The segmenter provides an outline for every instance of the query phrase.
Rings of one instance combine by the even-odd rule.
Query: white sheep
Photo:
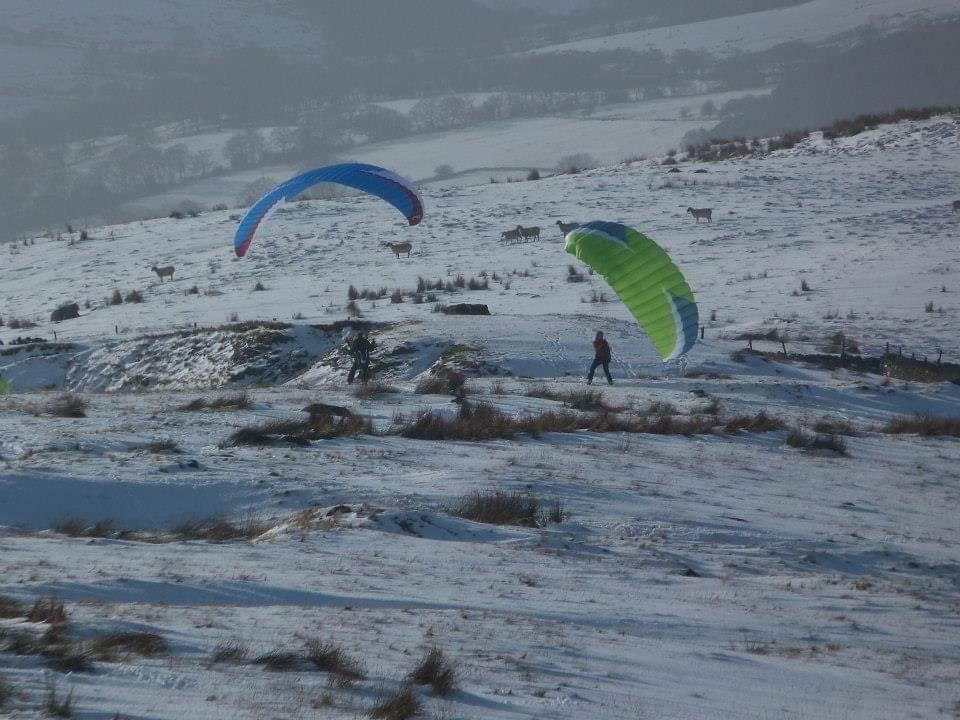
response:
[[[712,208],[706,208],[696,209],[688,206],[687,213],[693,215],[697,223],[703,218],[712,223]]]
[[[515,230],[506,231],[501,233],[501,241],[506,242],[511,242],[518,241],[522,238],[519,228]]]
[[[518,225],[517,230],[524,241],[531,239],[536,241],[540,241],[540,228],[535,226],[527,228]]]
[[[151,270],[156,273],[162,282],[165,276],[169,276],[172,282],[175,269],[175,267],[171,265],[162,267],[152,266]]]
[[[398,260],[400,257],[401,253],[406,253],[406,257],[410,257],[410,252],[412,249],[412,243],[407,242],[396,244],[385,242],[384,241],[383,246],[388,247],[393,251]]]

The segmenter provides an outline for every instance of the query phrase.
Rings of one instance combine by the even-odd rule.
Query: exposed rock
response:
[[[485,304],[460,303],[458,304],[448,305],[443,308],[442,312],[446,314],[457,315],[489,315],[491,314],[487,305]]]
[[[58,322],[64,320],[79,318],[79,303],[67,303],[56,308],[51,314],[50,320],[53,322]]]

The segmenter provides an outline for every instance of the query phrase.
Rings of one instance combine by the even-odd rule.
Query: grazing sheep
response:
[[[535,226],[536,227],[525,228],[518,225],[517,229],[524,241],[531,239],[536,241],[540,241],[540,228]]]
[[[162,283],[165,276],[169,276],[172,281],[175,269],[173,265],[161,267],[152,266],[152,271],[156,273],[159,277]]]
[[[519,229],[515,230],[512,230],[501,233],[501,241],[506,242],[513,242],[521,240],[521,234]]]
[[[708,222],[712,222],[712,209],[708,208],[696,209],[692,207],[688,207],[687,212],[694,216],[698,224],[700,219],[705,218]]]
[[[580,227],[580,223],[575,222],[569,223],[564,223],[559,220],[556,223],[564,237],[571,232],[576,229]]]
[[[382,245],[388,247],[392,250],[398,260],[400,257],[401,253],[406,253],[406,257],[410,257],[410,252],[412,248],[412,244],[408,242],[396,244],[386,242]]]
[[[959,200],[952,202],[952,209],[954,213],[960,212],[960,200]]]

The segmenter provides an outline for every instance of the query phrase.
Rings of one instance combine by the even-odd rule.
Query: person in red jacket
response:
[[[595,356],[589,371],[588,376],[587,383],[592,384],[594,374],[597,368],[601,366],[605,374],[609,384],[614,384],[609,369],[609,364],[612,358],[612,353],[610,345],[606,340],[602,331],[598,331],[593,342],[593,347],[595,351]]]

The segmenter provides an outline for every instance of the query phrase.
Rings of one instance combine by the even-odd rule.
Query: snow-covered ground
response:
[[[949,205],[960,196],[960,119],[942,117],[883,128],[831,144],[818,137],[767,157],[669,169],[643,162],[532,182],[427,189],[425,223],[406,228],[392,210],[366,198],[289,205],[269,219],[244,260],[233,259],[228,212],[94,229],[85,242],[43,238],[4,252],[0,272],[0,372],[16,391],[0,402],[0,594],[28,603],[51,594],[66,602],[70,635],[79,641],[117,630],[158,632],[170,646],[165,656],[93,661],[94,673],[49,671],[42,657],[13,654],[11,637],[45,630],[20,618],[0,619],[0,674],[15,690],[14,717],[37,717],[51,677],[81,718],[357,718],[401,683],[425,648],[439,646],[458,668],[457,690],[441,699],[418,687],[426,718],[952,718],[958,711],[960,570],[955,557],[960,448],[956,440],[887,435],[875,428],[895,415],[960,415],[960,385],[909,383],[757,357],[730,358],[744,330],[786,330],[790,350],[811,350],[839,329],[875,356],[887,342],[922,356],[958,358],[959,218]],[[398,412],[454,412],[450,396],[415,394],[416,380],[438,360],[480,369],[467,398],[518,417],[562,408],[562,402],[526,395],[543,382],[556,393],[578,390],[596,328],[605,328],[614,347],[616,386],[602,389],[605,402],[625,409],[670,402],[682,417],[718,400],[724,419],[764,411],[785,421],[785,430],[680,436],[580,431],[484,442],[426,441],[385,434],[255,447],[220,446],[238,427],[299,417],[308,402],[343,404],[385,430]],[[634,323],[597,276],[571,284],[556,220],[620,220],[646,231],[670,251],[696,292],[707,336],[690,354],[685,374],[661,366]],[[348,393],[339,334],[348,287],[413,289],[419,276],[446,281],[485,272],[491,289],[437,293],[441,302],[487,302],[491,317],[446,316],[425,303],[358,300],[379,344],[374,360],[393,391],[367,398]],[[250,663],[210,663],[217,644],[234,639],[248,646],[250,658],[277,648],[299,653],[307,639],[333,640],[366,665],[367,678],[342,688],[305,664],[281,673]],[[531,493],[564,506],[564,521],[534,528],[468,522],[449,511],[465,494],[490,488]],[[255,540],[154,542],[179,523],[213,516],[259,523],[267,530]],[[851,423],[847,456],[786,446],[787,429],[826,417]],[[71,517],[148,535],[73,539],[49,529]],[[186,412],[187,401],[247,388],[253,405],[239,411]],[[88,404],[85,419],[36,414],[62,388],[78,391]],[[543,227],[541,243],[501,246],[498,234],[521,223]],[[67,299],[81,303],[81,318],[51,325],[48,312]],[[240,321],[277,319],[291,324],[243,332],[222,325],[235,313]],[[103,304],[114,289],[144,291],[143,304]],[[398,261],[380,242],[411,240],[414,254]],[[49,338],[61,345],[10,347],[18,334]],[[714,223],[693,223],[686,206],[714,208]],[[175,264],[175,280],[160,283],[149,266]],[[10,319],[37,321],[34,329],[9,329]],[[589,303],[594,291],[613,301]]]
[[[889,31],[920,20],[934,20],[960,15],[960,8],[954,0],[811,0],[804,3],[777,9],[659,28],[611,35],[538,48],[532,53],[547,53],[573,51],[645,50],[658,49],[667,52],[682,50],[703,51],[720,55],[767,50],[781,44],[793,42],[824,43],[843,34],[868,26],[881,31]]]
[[[698,116],[700,106],[709,100],[718,105],[735,98],[768,93],[769,87],[752,90],[685,96],[606,106],[588,114],[581,111],[563,115],[483,123],[462,129],[416,135],[390,142],[360,144],[347,153],[340,160],[370,162],[390,168],[415,180],[431,179],[440,165],[451,165],[458,175],[445,184],[465,185],[485,183],[492,177],[500,181],[525,177],[530,168],[553,169],[564,156],[584,152],[603,165],[611,165],[632,157],[661,155],[671,148],[679,148],[687,131],[713,125],[717,121]],[[185,201],[208,206],[236,203],[250,183],[262,177],[276,178],[278,182],[298,171],[296,166],[274,166],[239,172],[188,183],[170,191],[130,203],[129,214],[140,217],[152,213],[164,214]],[[233,133],[222,132],[168,139],[166,146],[183,143],[191,152],[207,151],[216,165],[226,167],[222,149]],[[402,100],[386,104],[406,112],[416,101]],[[260,130],[269,139],[272,127]],[[476,94],[470,98],[478,102],[484,97]]]
[[[403,141],[362,146],[350,153],[358,160],[385,164],[413,178],[429,178],[439,164],[449,164],[456,170],[469,170],[475,168],[520,167],[553,168],[563,156],[586,152],[603,165],[612,165],[630,157],[658,155],[680,146],[686,132],[712,123],[698,116],[699,107],[708,100],[718,104],[740,97],[769,93],[769,88],[749,91],[705,94],[698,96],[669,98],[601,107],[595,112],[487,123],[459,130],[412,137]],[[689,113],[686,117],[680,114],[685,109]]]

